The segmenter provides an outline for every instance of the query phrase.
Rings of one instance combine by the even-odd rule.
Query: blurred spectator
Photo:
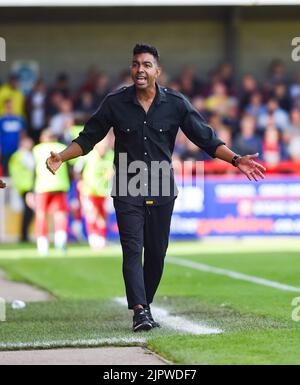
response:
[[[205,98],[200,95],[196,95],[191,101],[192,104],[195,108],[204,118],[208,118],[208,114],[206,109],[205,106]]]
[[[87,72],[86,75],[86,77],[80,89],[80,93],[86,92],[93,93],[97,78],[98,74],[98,70],[94,67],[90,67]]]
[[[288,93],[288,89],[286,84],[281,82],[282,83],[279,83],[274,86],[273,97],[277,99],[278,103],[280,108],[286,111],[289,111],[291,107],[291,102]]]
[[[293,108],[300,108],[300,96],[296,97],[293,101]]]
[[[300,109],[298,108],[293,108],[290,112],[290,123],[284,133],[286,138],[288,142],[289,141],[291,140],[293,136],[298,136],[300,133]]]
[[[226,126],[222,118],[219,114],[215,113],[211,115],[208,121],[209,125],[215,129],[218,134],[220,130],[227,129],[231,129],[231,128]]]
[[[132,84],[132,81],[130,71],[126,69],[127,70],[123,70],[120,75],[115,87],[113,88],[115,89],[119,89],[125,86],[128,86]]]
[[[12,186],[16,189],[22,199],[24,208],[23,211],[21,226],[21,235],[20,242],[29,242],[29,227],[33,218],[34,213],[29,203],[30,199],[30,193],[33,189],[34,177],[34,167],[35,169],[34,159],[32,154],[33,140],[27,137],[23,137],[21,141],[19,150],[14,153],[11,157],[9,161],[9,172],[11,179]]]
[[[79,99],[77,102],[75,106],[75,111],[79,111],[84,113],[88,115],[91,115],[96,110],[95,106],[94,99],[92,92],[88,91],[84,91],[79,95]]]
[[[183,133],[181,129],[179,129],[178,132],[176,139],[174,150],[174,154],[178,155],[178,156],[180,159],[182,155],[186,148],[187,142],[188,140],[184,133]]]
[[[300,135],[293,137],[288,147],[288,152],[291,159],[292,160],[295,162],[300,162]]]
[[[49,122],[49,128],[53,135],[59,139],[59,140],[63,140],[64,136],[66,132],[70,126],[70,122],[73,122],[73,108],[72,103],[70,99],[62,99],[62,100],[59,106],[59,113],[58,113],[51,118]]]
[[[254,116],[250,115],[246,115],[241,119],[240,126],[240,132],[234,141],[233,147],[235,151],[241,155],[253,154],[258,152],[260,155],[260,160],[262,156],[262,141],[260,137],[256,133],[256,120]]]
[[[8,83],[4,84],[0,88],[0,116],[3,116],[5,113],[5,101],[9,99],[13,101],[13,107],[12,114],[20,117],[24,117],[24,112],[25,100],[24,96],[19,87],[19,80],[17,75],[14,74],[10,75]]]
[[[113,162],[114,154],[113,150],[109,148],[109,140],[107,137],[97,144],[94,149],[84,159],[84,164],[82,172],[82,180],[79,184],[80,196],[84,216],[85,216],[88,239],[89,244],[92,249],[102,249],[105,245],[106,241],[107,223],[106,225],[107,218],[106,203],[109,192],[109,183],[113,174]]]
[[[212,94],[214,85],[219,82],[221,82],[221,80],[219,71],[215,70],[211,71],[210,71],[208,75],[208,81],[204,84],[203,89],[201,93],[206,98]]]
[[[38,143],[41,130],[45,127],[46,123],[46,91],[45,86],[42,80],[39,80],[36,84],[26,100],[26,114],[28,125],[27,129],[29,136],[33,139],[35,143]]]
[[[277,127],[272,124],[268,124],[266,128],[264,133],[263,144],[263,159],[267,165],[274,166],[278,164],[282,160],[288,159],[288,154],[286,149],[281,138],[281,134]]]
[[[234,91],[233,73],[233,69],[231,64],[226,62],[221,65],[219,71],[220,81],[225,84],[230,94]]]
[[[20,140],[25,131],[24,123],[23,119],[18,116],[14,115],[14,106],[12,100],[8,99],[3,104],[4,108],[3,115],[0,119],[0,144],[1,162],[4,174],[4,175],[8,175],[8,162],[12,154],[18,150],[19,146]]]
[[[292,160],[299,162],[300,160],[300,110],[299,108],[295,108],[290,111],[290,124],[287,129],[284,133],[284,140],[287,146],[288,152]]]
[[[259,114],[258,119],[258,129],[262,131],[269,125],[274,125],[279,129],[282,131],[285,131],[289,125],[289,116],[287,112],[281,108],[279,106],[277,99],[273,98],[270,98],[266,105],[266,111]]]
[[[239,130],[239,112],[238,100],[234,97],[230,97],[228,101],[228,105],[227,109],[226,114],[223,119],[223,124],[229,127],[230,127],[231,133],[234,137]]]
[[[59,107],[61,103],[64,99],[63,95],[59,92],[52,92],[51,94],[47,95],[46,104],[46,108],[47,120],[48,122],[50,118],[56,114],[59,113]]]
[[[289,94],[292,100],[294,101],[295,99],[300,97],[300,72],[298,72],[295,77],[295,80],[291,85],[289,89]]]
[[[276,85],[280,83],[287,83],[286,75],[285,70],[285,66],[282,60],[278,59],[273,59],[270,64],[268,72],[268,78],[266,83],[265,86],[267,92],[272,92],[275,86]]]
[[[186,65],[180,74],[178,82],[182,93],[189,97],[192,97],[201,92],[202,85],[200,81],[196,75],[195,68],[191,65]]]
[[[74,135],[75,131],[77,133],[76,138],[79,134],[81,130],[82,132],[83,126],[81,125],[77,125],[75,121],[75,114],[65,119],[65,128],[62,136],[59,141],[67,145],[70,144],[73,139],[75,139]],[[80,131],[78,131],[78,130],[80,126]]]
[[[227,146],[230,146],[232,142],[232,136],[233,136],[231,127],[227,126],[224,122],[221,116],[215,113],[216,114],[211,115],[211,116],[208,122],[210,126],[214,128],[218,136],[225,142]],[[204,154],[204,160],[211,159],[205,152]]]
[[[163,87],[167,87],[169,82],[169,77],[167,73],[163,70],[161,73],[160,77],[159,75],[158,83]]]
[[[256,91],[250,96],[250,100],[249,103],[245,108],[245,112],[254,116],[257,118],[258,118],[258,116],[263,114],[267,112],[266,106],[263,105],[262,100],[262,95],[260,92]]]
[[[231,148],[233,144],[232,143],[232,133],[231,128],[225,125],[222,125],[218,130],[218,135],[222,141],[224,141],[226,145],[227,146]]]
[[[179,82],[175,80],[171,80],[168,85],[169,88],[178,92],[181,92],[181,90]]]
[[[37,145],[33,148],[33,154],[35,161],[35,181],[34,185],[36,216],[36,232],[38,253],[42,256],[48,255],[49,247],[48,229],[47,222],[49,214],[54,216],[54,242],[57,249],[63,252],[66,250],[67,238],[67,193],[70,188],[70,183],[67,162],[63,164],[55,175],[52,175],[45,166],[46,159],[48,158],[51,151],[58,153],[65,149],[65,145],[58,143],[51,130],[47,129],[41,133],[41,143]]]
[[[243,110],[246,106],[250,104],[250,100],[253,94],[259,91],[257,82],[253,75],[249,74],[245,74],[247,75],[244,75],[242,80],[241,89],[239,93],[240,109],[242,109]]]
[[[109,91],[110,91],[110,80],[108,76],[108,75],[103,72],[104,73],[101,73],[97,76],[93,94],[93,98],[94,110],[96,110],[99,106],[101,102]]]
[[[219,114],[221,115],[225,115],[227,111],[229,99],[226,88],[225,84],[220,82],[217,82],[213,87],[212,94],[207,99],[205,105],[206,109],[210,112],[214,112]]]
[[[64,97],[65,98],[69,98],[72,96],[71,93],[69,77],[67,74],[62,72],[63,73],[58,74],[54,87],[50,90],[50,94],[52,95],[54,93],[58,93]]]

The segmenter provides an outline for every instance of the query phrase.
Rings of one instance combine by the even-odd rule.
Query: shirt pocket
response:
[[[136,134],[138,128],[135,126],[128,124],[127,125],[123,125],[119,127],[119,131],[123,134],[130,135]]]
[[[167,122],[153,122],[152,126],[153,126],[154,131],[161,134],[162,135],[168,132],[171,128],[171,124]]]

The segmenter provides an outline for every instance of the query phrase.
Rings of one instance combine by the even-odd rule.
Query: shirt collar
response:
[[[165,88],[161,87],[157,82],[156,84],[156,88],[157,92],[154,100],[156,105],[158,105],[163,102],[167,102],[167,97]],[[131,102],[139,105],[138,100],[137,102],[135,87],[134,85],[133,85],[129,87],[128,86],[126,95],[124,97],[124,101],[127,102]]]

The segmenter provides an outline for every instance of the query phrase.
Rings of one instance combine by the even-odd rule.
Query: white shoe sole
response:
[[[152,329],[152,324],[150,323],[142,323],[142,324],[135,326],[133,329],[134,332],[143,331],[148,331]]]

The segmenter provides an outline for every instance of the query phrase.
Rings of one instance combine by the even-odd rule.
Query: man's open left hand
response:
[[[267,169],[262,165],[255,161],[255,159],[259,156],[259,152],[255,154],[243,156],[242,157],[238,159],[237,166],[240,170],[241,172],[245,174],[250,181],[254,180],[257,181],[260,179],[264,179],[265,177],[264,173]]]

